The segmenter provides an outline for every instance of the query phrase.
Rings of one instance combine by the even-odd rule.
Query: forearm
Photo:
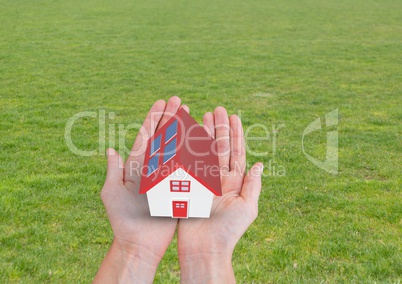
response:
[[[236,282],[231,262],[232,254],[206,254],[200,253],[188,256],[179,255],[181,278],[181,283],[234,283]]]
[[[141,248],[133,247],[128,248],[123,246],[114,240],[96,275],[93,283],[152,283],[159,261],[155,256],[141,250]]]

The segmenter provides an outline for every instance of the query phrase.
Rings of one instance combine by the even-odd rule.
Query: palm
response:
[[[141,247],[156,254],[161,257],[172,239],[177,223],[176,219],[158,218],[150,217],[146,195],[135,194],[139,190],[126,183],[111,190],[113,196],[106,197],[106,201],[102,195],[109,217],[110,221],[116,240],[125,243]]]
[[[212,114],[207,114],[204,118],[204,125],[218,140],[218,146],[219,160],[221,169],[229,169],[229,171],[221,170],[222,191],[223,195],[220,197],[215,197],[213,201],[210,218],[204,219],[181,219],[179,222],[179,231],[178,235],[179,255],[203,253],[215,254],[216,253],[231,253],[235,245],[247,228],[255,218],[257,214],[257,206],[255,196],[258,198],[260,186],[259,182],[244,176],[245,162],[245,155],[243,133],[240,121],[238,117],[231,117],[230,122],[230,129],[226,111],[218,108],[215,112],[214,118],[210,118]],[[222,137],[230,137],[230,139],[219,139]]]

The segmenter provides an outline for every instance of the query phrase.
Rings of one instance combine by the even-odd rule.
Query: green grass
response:
[[[198,0],[146,1],[10,1],[0,0],[0,283],[87,283],[92,280],[113,236],[99,195],[104,180],[106,159],[101,144],[99,156],[83,157],[72,154],[64,140],[64,129],[69,118],[80,111],[115,112],[116,118],[106,120],[106,131],[111,124],[120,124],[140,123],[154,100],[178,95],[189,105],[193,116],[200,122],[202,114],[222,104],[232,113],[240,113],[246,128],[258,123],[268,127],[286,125],[278,132],[274,156],[272,139],[248,142],[251,151],[268,152],[264,157],[248,156],[250,164],[262,159],[266,166],[258,218],[236,247],[233,259],[235,273],[239,283],[400,283],[402,276],[402,168],[402,56],[401,0],[321,1],[317,0],[249,1]],[[301,134],[309,124],[334,108],[339,111],[339,174],[335,176],[322,171],[307,160],[301,149]],[[80,149],[98,150],[98,119],[88,118],[79,121],[73,129],[73,140]],[[156,283],[178,283],[177,241],[173,241],[157,272]],[[323,160],[325,155],[326,127],[306,137],[306,151]],[[125,140],[128,147],[137,133],[130,129]],[[272,165],[285,171],[283,176],[267,168],[270,160]],[[253,128],[249,135],[264,135],[263,128]]]

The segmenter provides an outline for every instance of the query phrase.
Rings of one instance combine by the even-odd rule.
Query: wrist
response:
[[[152,283],[158,265],[160,260],[159,258],[150,252],[138,246],[124,242],[115,238],[95,278],[94,283]]]
[[[233,270],[232,265],[232,253],[217,254],[211,253],[197,253],[193,254],[179,255],[180,268],[181,274],[181,283],[235,283],[235,279]]]

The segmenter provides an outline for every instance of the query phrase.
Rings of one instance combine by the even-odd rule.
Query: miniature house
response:
[[[146,192],[151,216],[163,216],[175,218],[183,218],[194,217],[209,218],[214,195],[221,196],[221,188],[219,164],[215,140],[183,109],[181,109],[149,139],[145,155],[139,193],[144,195]]]

